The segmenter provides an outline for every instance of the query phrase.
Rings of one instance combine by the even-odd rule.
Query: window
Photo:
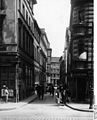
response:
[[[23,26],[23,47],[25,50],[25,28]]]
[[[19,23],[19,46],[21,46],[21,40],[22,36],[21,38],[22,32],[22,30],[21,23]]]
[[[26,20],[28,24],[28,12],[26,10]]]
[[[28,50],[27,44],[28,40],[28,37],[27,30],[24,32],[26,32],[25,41],[25,49],[27,53]]]
[[[56,77],[55,73],[54,76],[55,77]]]
[[[78,22],[78,8],[77,7],[73,9],[73,24],[79,23]]]
[[[80,24],[82,22],[84,22],[84,10],[79,10],[79,20]]]
[[[25,19],[25,7],[23,3],[23,7],[22,9],[23,11],[22,12]]]
[[[4,10],[4,0],[0,0],[0,10]]]
[[[19,8],[21,12],[21,0],[19,0]]]
[[[29,16],[29,27],[31,23],[30,24],[31,21]]]
[[[1,73],[0,78],[1,82],[0,80],[1,84],[2,87],[4,84],[8,85],[6,86],[10,88],[14,88],[15,72],[15,68],[13,67],[2,67],[0,70]]]

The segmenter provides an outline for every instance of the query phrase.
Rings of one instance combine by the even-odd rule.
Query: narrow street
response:
[[[74,110],[71,109],[67,107],[62,105],[60,106],[59,106],[55,103],[55,99],[51,96],[49,94],[45,94],[44,100],[38,100],[38,99],[33,102],[30,102],[32,103],[26,105],[21,108],[13,110],[7,111],[1,111],[0,114],[0,120],[93,120],[93,113],[87,112],[82,112]]]

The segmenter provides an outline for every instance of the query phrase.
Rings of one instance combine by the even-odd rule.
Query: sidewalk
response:
[[[17,103],[10,102],[6,103],[2,102],[0,104],[0,111],[9,110],[13,110],[24,106],[33,101],[37,98],[37,95],[33,94],[35,95],[33,95],[30,97],[24,100]],[[93,109],[89,109],[89,104],[85,104],[75,103],[66,103],[66,106],[74,110],[85,112],[93,112],[94,110]],[[47,94],[47,96],[48,96],[48,95]]]
[[[86,112],[93,112],[94,110],[93,109],[89,109],[89,104],[85,104],[77,103],[67,103],[66,106],[74,110]]]
[[[31,102],[37,98],[37,96],[35,94],[26,99],[17,103],[12,102],[4,103],[6,102],[1,102],[0,105],[0,111],[8,110],[12,110],[22,107],[27,104]]]

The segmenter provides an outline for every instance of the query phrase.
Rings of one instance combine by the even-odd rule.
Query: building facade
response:
[[[18,101],[23,99],[34,94],[35,86],[35,84],[46,84],[46,80],[47,62],[47,54],[50,43],[48,41],[46,33],[44,29],[40,29],[38,24],[34,17],[33,8],[34,4],[37,4],[36,0],[10,0],[4,1],[6,0],[1,0],[0,3],[0,97],[3,97],[3,88],[4,84],[7,88],[8,86],[9,94],[9,100],[12,100],[18,102]]]
[[[65,88],[69,88],[70,89],[69,85],[70,73],[69,74],[70,68],[70,55],[69,51],[70,45],[70,31],[68,27],[66,29],[65,42],[64,49],[62,57],[61,55],[59,62],[60,60],[60,79],[59,84],[62,84]]]
[[[48,40],[47,35],[45,31],[45,29],[41,29],[41,34],[40,47],[40,84],[41,84],[45,86],[46,86],[46,82],[47,74],[46,75],[47,67],[47,56],[49,44],[50,44]]]
[[[9,99],[16,101],[16,102],[25,98],[35,93],[34,92],[35,83],[42,83],[46,81],[46,70],[47,56],[47,52],[49,44],[45,31],[40,29],[37,22],[34,17],[33,9],[33,5],[36,4],[36,0],[10,0],[4,1],[6,0],[1,0],[0,3],[0,97],[4,96],[3,95],[2,88],[3,90],[3,85],[7,85],[9,92]]]
[[[66,70],[65,65],[64,55],[62,56],[61,56],[59,60],[60,66],[60,80],[58,81],[58,85],[62,84],[64,86],[66,84],[65,79],[66,76],[65,71]]]
[[[51,84],[52,82],[53,86],[57,86],[57,84],[60,78],[60,68],[59,57],[52,57],[51,60]]]
[[[0,97],[2,97],[3,96],[2,91],[2,86],[5,85],[8,87],[9,91],[9,98],[11,98],[17,101],[21,100],[33,94],[34,88],[34,41],[35,37],[33,11],[33,5],[37,3],[36,2],[35,0],[26,0],[28,1],[22,0],[10,0],[4,1],[6,0],[1,0],[0,3],[0,23],[1,27],[0,32]]]
[[[51,62],[52,52],[52,48],[51,50],[50,46],[49,44],[47,55],[47,80],[46,80],[48,84],[51,83]]]
[[[40,49],[39,45],[40,47],[41,35],[41,31],[36,20],[34,18],[34,36],[35,34],[34,41],[34,78],[35,84],[39,83],[40,79]]]
[[[70,64],[68,72],[70,76],[69,83],[71,87],[70,87],[72,92],[71,96],[73,100],[74,99],[80,101],[85,101],[89,96],[89,90],[90,84],[91,84],[93,88],[93,0],[71,0],[71,10],[70,27],[70,39],[69,54],[69,58]]]

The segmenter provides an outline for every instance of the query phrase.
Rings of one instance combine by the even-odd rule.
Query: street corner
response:
[[[94,112],[94,110],[93,109],[89,109],[88,106],[89,105],[81,104],[66,104],[66,106],[74,110],[80,111],[83,112]]]

